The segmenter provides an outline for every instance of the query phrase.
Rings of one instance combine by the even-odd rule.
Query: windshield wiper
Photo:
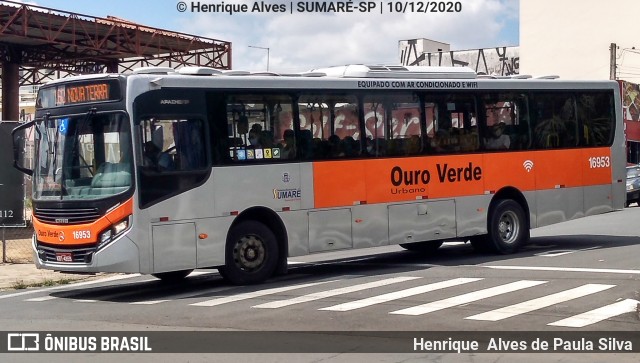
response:
[[[60,126],[59,123],[56,127],[56,131],[54,139],[53,152],[52,151],[53,159],[53,170],[54,184],[56,176],[60,171],[60,200],[62,200],[63,196],[66,192],[66,189],[64,185],[64,172],[62,168],[58,170],[57,166],[58,162],[58,146],[60,130]]]
[[[71,149],[67,153],[71,158],[79,144],[79,140],[78,136],[80,127],[86,124],[93,116],[96,112],[96,108],[90,108],[82,120],[74,125],[73,142]],[[65,176],[66,172],[65,169],[70,170],[72,166],[67,166],[66,168],[62,167],[61,173],[60,186],[61,184],[60,193],[60,199],[62,200],[64,195],[68,195],[68,192],[65,186]],[[67,118],[67,129],[69,126],[71,118]],[[78,152],[79,157],[82,159],[81,153]],[[59,125],[56,132],[59,133]],[[84,163],[88,166],[85,160],[83,159]],[[56,134],[56,141],[58,138]],[[69,138],[65,135],[67,140]]]

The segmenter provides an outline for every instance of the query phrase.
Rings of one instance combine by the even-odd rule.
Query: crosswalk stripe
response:
[[[230,286],[223,286],[225,287],[220,287],[205,291],[192,292],[188,293],[178,294],[170,297],[172,298],[170,299],[147,300],[135,301],[137,302],[132,302],[129,304],[136,305],[152,305],[166,302],[178,299],[183,299],[202,295],[207,294],[217,293],[221,292],[235,288],[236,287]]]
[[[40,297],[28,299],[24,301],[35,302],[39,302],[51,300],[56,299],[58,298],[55,296],[48,295],[46,296]]]
[[[332,311],[348,311],[383,303],[420,294],[463,284],[482,280],[482,278],[458,278],[420,286],[399,291],[376,296],[333,306],[319,309],[319,310]]]
[[[556,326],[580,328],[589,325],[623,314],[636,311],[637,307],[640,303],[640,301],[631,299],[627,299],[605,306],[577,315],[548,324],[551,326]]]
[[[262,290],[241,294],[234,295],[205,301],[197,303],[191,304],[189,305],[196,306],[204,306],[208,307],[220,305],[228,303],[233,302],[279,293],[302,288],[310,287],[331,282],[340,281],[338,280],[331,280],[329,281],[325,281],[303,284],[282,287]]]
[[[571,300],[605,290],[613,287],[616,285],[591,284],[587,284],[582,286],[550,295],[534,299],[517,304],[464,318],[472,320],[495,321],[504,319],[533,311],[563,302]]]
[[[169,301],[171,301],[172,300],[165,299],[163,300],[152,300],[140,301],[129,303],[132,305],[152,305],[161,303]]]
[[[452,307],[457,306],[498,295],[507,293],[535,286],[546,283],[546,281],[523,280],[477,291],[437,301],[412,307],[391,312],[390,314],[403,315],[420,315]]]
[[[290,299],[270,302],[254,306],[252,308],[259,308],[270,309],[279,308],[301,303],[313,301],[321,299],[369,289],[412,280],[419,279],[419,277],[400,277],[390,278],[341,288],[314,293],[297,297]]]

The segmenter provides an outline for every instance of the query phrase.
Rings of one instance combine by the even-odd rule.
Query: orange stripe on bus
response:
[[[428,196],[429,199],[482,195],[487,191],[496,192],[505,187],[513,187],[521,191],[529,191],[553,189],[560,185],[566,188],[612,184],[612,176],[610,148],[601,148],[529,151],[517,152],[454,155],[319,162],[313,163],[315,208],[323,208],[355,205],[354,201],[367,201],[367,203],[386,203],[412,201]]]
[[[131,198],[112,210],[104,216],[91,223],[86,224],[64,225],[57,225],[49,224],[39,221],[34,215],[33,220],[34,230],[39,241],[50,244],[63,246],[68,245],[95,244],[99,238],[99,234],[113,224],[132,214],[133,210],[133,199]],[[74,234],[74,232],[89,232],[89,237],[84,233],[78,233]]]

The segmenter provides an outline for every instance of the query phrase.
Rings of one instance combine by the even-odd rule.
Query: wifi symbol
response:
[[[530,160],[525,160],[523,163],[524,168],[528,171],[526,172],[530,172],[534,165],[534,163]]]

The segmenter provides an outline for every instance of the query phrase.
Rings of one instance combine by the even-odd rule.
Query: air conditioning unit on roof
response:
[[[312,70],[312,72],[319,72],[324,73],[330,77],[355,78],[413,78],[436,79],[473,79],[477,78],[476,72],[467,67],[441,67],[419,66],[385,65],[347,65],[345,66],[338,66]]]

